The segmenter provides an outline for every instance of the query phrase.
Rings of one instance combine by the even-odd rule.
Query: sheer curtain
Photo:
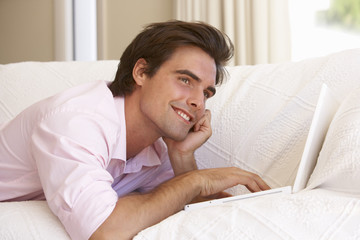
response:
[[[228,65],[246,65],[268,63],[276,63],[290,60],[290,31],[288,9],[288,0],[174,0],[175,12],[175,18],[179,20],[190,21],[201,21],[206,22],[216,27],[224,32],[230,37],[234,44],[235,48],[235,54],[232,61]]]
[[[70,61],[74,60],[79,61],[93,61],[97,60],[97,24],[96,20],[97,9],[96,0],[54,0],[54,11],[55,55],[55,61]]]

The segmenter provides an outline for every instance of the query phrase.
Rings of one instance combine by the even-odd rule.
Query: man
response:
[[[59,218],[73,239],[129,239],[141,230],[154,224],[182,209],[184,205],[197,198],[225,195],[221,191],[241,183],[253,192],[270,188],[256,175],[237,168],[229,168],[198,170],[193,152],[211,136],[210,111],[205,109],[205,101],[215,94],[215,85],[221,83],[224,75],[223,65],[232,55],[232,43],[217,30],[205,24],[173,21],[150,25],[134,39],[122,55],[115,79],[109,86],[104,82],[90,83],[72,88],[31,106],[1,128],[0,135],[0,201],[46,199],[51,209]]]

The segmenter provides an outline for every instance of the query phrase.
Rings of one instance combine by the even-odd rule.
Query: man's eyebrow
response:
[[[195,80],[198,81],[200,81],[200,79],[197,75],[192,72],[188,70],[184,69],[185,70],[176,70],[175,72],[180,74],[184,74],[189,76]],[[215,87],[211,86],[207,87],[207,90],[211,92],[213,96],[214,94],[215,96],[216,91]]]
[[[199,81],[200,79],[199,77],[192,72],[188,70],[177,70],[174,72],[187,75],[194,79],[194,80]]]

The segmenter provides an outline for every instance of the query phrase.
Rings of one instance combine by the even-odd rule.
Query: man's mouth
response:
[[[190,116],[189,116],[183,112],[182,112],[178,110],[177,111],[176,110],[177,114],[187,121],[190,121]]]
[[[183,119],[188,123],[190,123],[193,119],[193,117],[188,113],[180,109],[174,107],[174,111]]]

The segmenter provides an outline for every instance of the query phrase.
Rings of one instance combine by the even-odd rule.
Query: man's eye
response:
[[[210,98],[212,96],[206,91],[204,91],[204,94],[205,98]]]
[[[188,78],[180,78],[180,80],[186,84],[189,84],[190,82]]]

